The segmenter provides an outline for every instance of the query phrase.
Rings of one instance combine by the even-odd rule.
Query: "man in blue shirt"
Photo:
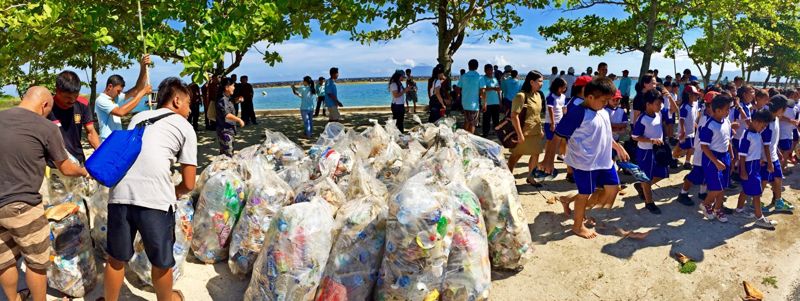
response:
[[[479,64],[477,60],[473,59],[468,62],[469,71],[459,78],[458,86],[461,88],[462,100],[462,104],[465,118],[464,129],[470,133],[474,133],[478,118],[478,112],[480,105],[480,82],[481,76],[477,71]]]
[[[324,87],[325,95],[325,104],[328,109],[329,113],[329,122],[337,122],[340,120],[340,116],[338,108],[341,104],[338,98],[337,89],[335,80],[337,80],[339,75],[339,71],[337,67],[332,67],[330,70],[330,78],[326,82]]]
[[[484,115],[482,127],[483,136],[487,138],[491,130],[499,123],[500,101],[500,95],[501,89],[497,79],[495,77],[493,68],[491,64],[487,64],[484,68],[485,75],[480,78],[479,82],[481,99],[483,100],[482,111]]]
[[[151,92],[152,88],[147,81],[147,67],[150,63],[150,59],[149,55],[145,55],[142,59],[140,66],[140,72],[135,86],[126,92],[122,92],[125,86],[125,81],[120,75],[112,75],[108,80],[104,92],[99,95],[95,101],[95,112],[97,115],[100,133],[100,142],[104,141],[114,130],[123,130],[121,118],[127,115],[134,110],[141,100]],[[133,98],[133,100],[126,102],[129,98]]]
[[[504,113],[510,110],[511,104],[514,97],[520,90],[520,86],[518,80],[517,81],[518,72],[512,68],[512,70],[507,71],[505,77],[501,83],[502,97],[502,101],[501,106]]]
[[[621,105],[626,111],[630,111],[630,96],[631,80],[629,77],[629,71],[624,69],[622,73],[623,77],[620,80],[618,89],[621,93],[622,97],[621,101]]]

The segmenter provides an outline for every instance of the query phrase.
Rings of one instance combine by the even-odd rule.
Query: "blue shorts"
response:
[[[175,264],[173,249],[175,238],[174,232],[175,224],[174,212],[171,207],[168,211],[164,211],[131,205],[119,204],[108,204],[108,228],[107,251],[112,258],[124,262],[129,261],[134,254],[134,239],[137,232],[141,235],[146,255],[153,266],[161,268],[172,268]]]
[[[702,167],[708,191],[721,191],[728,187],[730,178],[729,170],[730,166],[730,154],[727,152],[721,153],[712,151],[715,157],[723,163],[725,167],[723,170],[718,170],[716,166],[707,156],[703,155],[702,162]]]
[[[783,178],[782,168],[781,164],[779,160],[774,160],[776,161],[772,162],[774,168],[774,172],[770,173],[767,169],[766,165],[762,165],[760,168],[760,176],[762,181],[767,182],[772,182],[777,178]]]
[[[550,130],[550,125],[549,123],[545,123],[543,127],[544,127],[544,131],[545,137],[547,141],[551,141],[552,140],[554,136],[554,132]]]
[[[794,129],[793,132],[793,141],[797,141],[800,140],[800,132],[796,129]]]
[[[694,147],[694,137],[686,137],[679,145],[680,149],[684,150],[693,149]]]
[[[619,185],[620,183],[617,171],[616,163],[612,168],[604,170],[598,170],[586,171],[574,169],[573,176],[578,189],[578,194],[588,195],[592,194],[595,190],[597,188],[608,185]]]
[[[778,143],[778,146],[779,150],[784,151],[790,151],[792,146],[792,139],[780,139]]]
[[[652,149],[648,150],[639,148],[637,148],[636,161],[640,168],[651,180],[655,178],[667,178],[669,173],[668,166],[664,165],[660,165],[655,162],[654,153]]]
[[[705,185],[705,178],[703,170],[704,169],[700,166],[693,165],[692,169],[691,170],[684,178],[684,180],[688,180],[689,181],[694,185]]]
[[[739,139],[735,139],[735,138],[731,140],[731,146],[733,150],[733,153],[738,155],[739,154],[738,149],[740,141]],[[738,161],[737,159],[736,161]]]
[[[750,161],[746,161],[745,165],[746,171],[748,175],[748,179],[741,182],[744,194],[748,196],[761,196],[762,194],[761,178],[760,169],[760,160],[754,160]]]

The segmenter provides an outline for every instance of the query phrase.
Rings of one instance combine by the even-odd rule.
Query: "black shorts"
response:
[[[128,262],[134,254],[133,242],[137,231],[141,236],[145,251],[150,262],[153,266],[164,269],[173,267],[175,263],[173,252],[173,248],[175,241],[175,225],[174,212],[171,207],[168,211],[164,211],[131,205],[108,204],[108,229],[107,250],[109,255],[118,261]]]

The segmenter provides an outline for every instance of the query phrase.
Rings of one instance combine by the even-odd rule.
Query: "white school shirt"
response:
[[[687,103],[683,103],[680,108],[679,113],[680,119],[684,121],[684,129],[686,138],[695,138],[695,122],[697,118],[698,110],[697,103],[693,102],[692,104]]]
[[[730,119],[724,118],[720,121],[716,120],[713,118],[708,118],[706,124],[700,132],[701,145],[708,145],[712,151],[720,153],[728,152],[730,146],[730,142],[732,134]]]
[[[747,161],[761,160],[763,153],[763,147],[764,145],[761,133],[756,132],[749,130],[747,130],[740,142],[738,150],[739,151],[738,156],[740,157],[744,157],[746,162]]]
[[[626,123],[628,122],[628,118],[624,111],[621,107],[613,108],[607,106],[607,107],[603,108],[608,112],[611,123],[612,124],[617,124]]]
[[[770,162],[773,162],[779,159],[777,147],[779,138],[780,126],[780,122],[776,119],[768,125],[762,133],[762,138],[763,144],[769,146],[770,156]]]
[[[746,115],[742,116],[739,110],[734,107],[731,108],[730,117],[731,122],[738,122],[739,126],[738,130],[734,134],[733,138],[741,140],[744,136],[748,128],[747,121],[751,119],[751,104],[743,104],[742,109]]]
[[[660,113],[654,113],[654,115],[649,115],[643,112],[639,117],[635,124],[631,134],[631,138],[643,137],[651,139],[663,139],[663,129],[661,115]],[[640,142],[636,143],[640,149],[649,150],[653,149],[653,144],[649,142]]]
[[[575,169],[584,171],[605,170],[612,168],[614,165],[612,158],[612,132],[610,120],[607,111],[602,109],[597,111],[583,107],[577,107],[574,109],[569,109],[555,130],[555,134],[560,136],[568,140],[566,157],[564,161],[569,166]]]
[[[557,96],[552,93],[547,96],[546,103],[548,108],[553,108],[553,115],[555,123],[558,124],[563,116],[563,110],[565,105],[566,95],[564,94]],[[544,124],[550,124],[550,114],[549,110],[545,110],[545,115]]]
[[[783,140],[786,139],[793,139],[793,131],[795,127],[792,123],[785,121],[780,120],[780,124],[779,139]],[[784,114],[785,117],[796,120],[798,113],[793,105],[789,107],[786,107]]]
[[[702,156],[703,154],[702,149],[700,146],[700,137],[699,133],[705,125],[709,119],[707,114],[704,109],[702,112],[698,111],[699,114],[701,114],[697,124],[699,125],[696,130],[694,143],[695,147],[694,148],[694,152],[692,160],[692,165],[697,166],[702,166]]]

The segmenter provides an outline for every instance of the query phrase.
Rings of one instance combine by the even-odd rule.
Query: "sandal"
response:
[[[31,293],[29,289],[28,288],[24,288],[20,290],[19,289],[18,294],[19,300],[23,301],[27,301],[31,299]]]
[[[544,186],[540,183],[536,182],[531,178],[533,177],[528,177],[526,180],[527,183],[536,188],[541,188]]]

